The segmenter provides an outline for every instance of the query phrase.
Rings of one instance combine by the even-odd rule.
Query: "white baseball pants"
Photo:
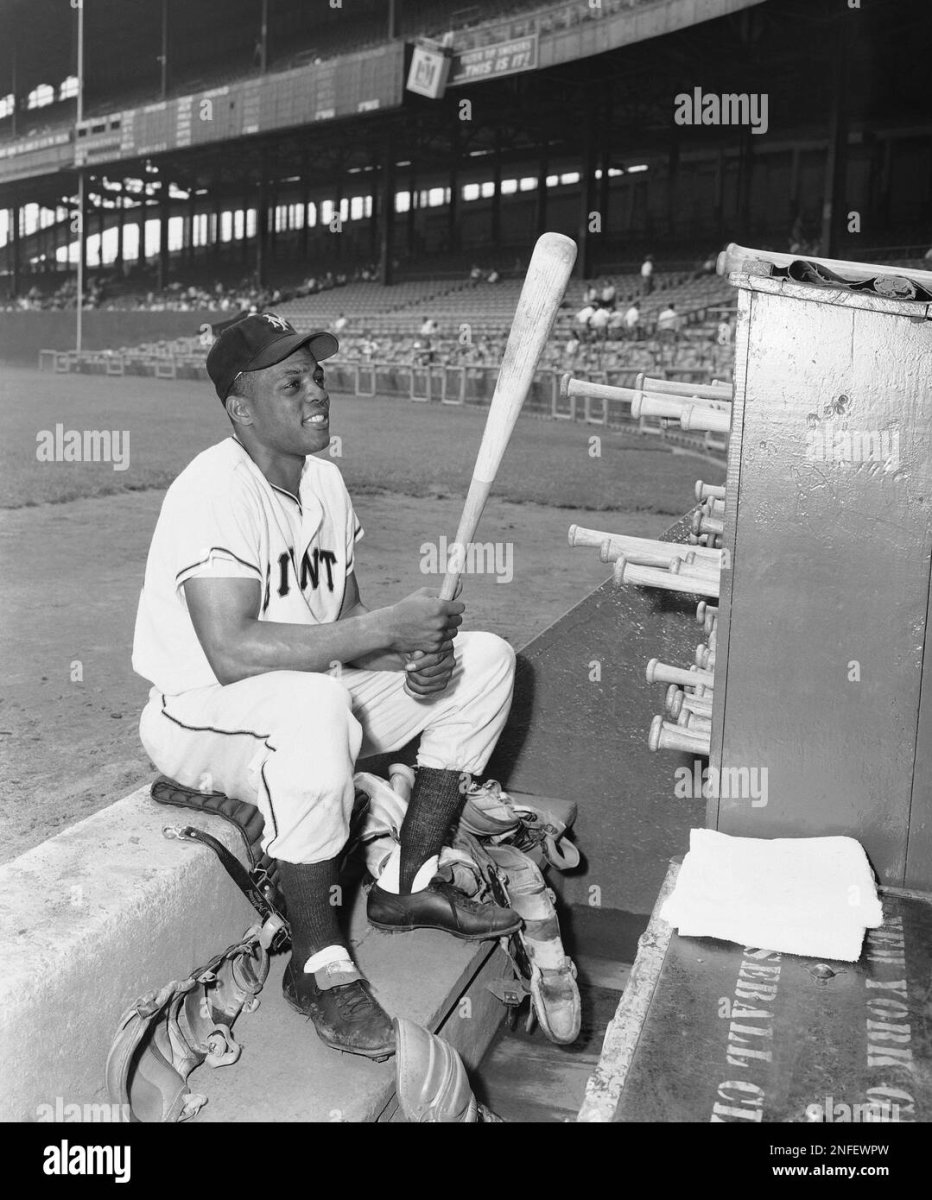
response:
[[[354,796],[353,776],[357,758],[398,750],[419,733],[418,765],[481,774],[507,719],[513,691],[515,651],[497,635],[466,631],[454,639],[455,669],[446,690],[428,699],[413,699],[403,691],[405,673],[344,668],[340,675],[294,671],[269,672],[227,685],[219,684],[168,697],[153,689],[140,721],[140,740],[157,769],[183,785],[203,791],[215,790],[256,805],[265,819],[263,846],[271,856],[295,863],[325,861],[338,855],[347,841]]]

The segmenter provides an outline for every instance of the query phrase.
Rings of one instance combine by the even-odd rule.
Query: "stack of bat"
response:
[[[615,399],[629,402],[631,418],[657,417],[663,426],[676,425],[685,431],[694,431],[726,433],[730,432],[733,388],[731,384],[713,383],[703,385],[677,382],[648,377],[642,373],[637,376],[635,388],[606,385],[573,378],[568,373],[561,378],[560,391],[562,399],[583,398]]]
[[[657,714],[652,721],[648,743],[651,750],[669,749],[706,756],[710,753],[718,609],[702,600],[697,607],[696,618],[708,637],[696,647],[695,664],[685,670],[653,659],[647,665],[646,676],[649,683],[668,683],[665,699],[666,716]]]
[[[569,544],[575,547],[599,547],[602,562],[614,563],[613,575],[616,585],[627,584],[656,587],[688,594],[719,598],[722,553],[720,549],[661,541],[590,529],[574,525],[569,528]]]
[[[724,525],[725,491],[724,487],[707,484],[701,480],[697,480],[695,492],[698,507],[693,513],[691,531],[687,539],[691,545],[698,545],[714,548],[721,548]]]
[[[599,547],[602,562],[614,562],[613,577],[616,585],[628,584],[653,587],[715,599],[719,597],[722,550],[713,546],[696,544],[699,537],[710,537],[707,529],[690,536],[691,545],[641,538],[572,525],[568,534],[570,546]],[[653,659],[647,664],[647,681],[668,683],[665,706],[667,715],[657,715],[652,722],[648,742],[651,750],[669,749],[708,756],[710,748],[718,608],[705,598],[698,604],[696,617],[708,639],[697,646],[694,663],[685,669]],[[720,538],[724,504],[724,488],[708,485],[699,480],[695,491],[701,505],[694,515],[694,530],[696,519],[717,521]]]
[[[694,512],[687,545],[645,539],[572,526],[569,531],[570,546],[599,546],[602,562],[614,562],[614,583],[648,586],[715,599],[719,597],[726,489],[699,481],[695,484],[697,507]],[[697,647],[694,665],[684,669],[652,659],[647,667],[648,682],[667,682],[666,715],[657,715],[652,722],[648,743],[651,750],[670,749],[708,756],[710,748],[716,637],[717,609],[703,599],[696,614],[709,639]],[[731,421],[732,384],[717,383],[698,385],[647,377],[643,373],[637,376],[635,389],[595,384],[565,376],[561,379],[561,395],[565,398],[588,396],[629,401],[632,418],[657,417],[662,424],[677,423],[681,429],[728,433]]]

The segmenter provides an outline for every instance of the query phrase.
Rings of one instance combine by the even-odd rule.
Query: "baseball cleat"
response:
[[[284,972],[282,987],[284,997],[288,1004],[312,1022],[320,1039],[330,1048],[383,1061],[395,1053],[395,1040],[392,1021],[371,994],[369,982],[357,975],[346,982],[321,986],[313,973],[296,972],[291,961]]]
[[[492,903],[473,900],[439,877],[435,877],[425,890],[408,894],[396,894],[386,891],[375,883],[368,893],[367,912],[369,923],[376,928],[390,932],[404,932],[422,928],[442,930],[461,940],[476,941],[506,936],[518,931],[522,924],[521,918],[511,909]]]

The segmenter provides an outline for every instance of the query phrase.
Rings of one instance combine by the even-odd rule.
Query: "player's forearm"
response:
[[[389,647],[389,639],[380,611],[362,613],[320,626],[248,620],[223,651],[214,655],[211,664],[220,682],[227,684],[252,676],[278,670],[325,672],[336,663],[347,664],[361,657],[386,651]]]
[[[382,649],[373,652],[360,654],[346,661],[345,665],[366,670],[399,671],[404,669],[404,657],[398,652]],[[341,621],[349,620],[371,612],[360,600],[353,608],[339,617]]]

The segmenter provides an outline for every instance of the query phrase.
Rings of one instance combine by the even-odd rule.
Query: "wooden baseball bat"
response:
[[[664,721],[662,715],[656,715],[652,721],[648,741],[649,748],[653,751],[664,749],[671,749],[701,755],[709,755],[711,735],[692,733],[681,727]]]
[[[677,725],[689,732],[701,735],[711,734],[712,723],[710,718],[696,713],[684,707],[677,720]]]
[[[513,429],[531,386],[537,366],[555,319],[575,262],[577,251],[575,241],[561,234],[549,232],[539,237],[532,254],[507,341],[466,499],[440,593],[440,599],[448,601],[453,598],[458,580],[464,569],[467,549],[473,538]]]
[[[687,693],[675,684],[669,684],[665,698],[665,707],[673,718],[678,718],[680,713],[684,710],[690,711],[710,719],[712,714],[712,701],[706,696],[699,696]]]
[[[636,389],[656,393],[663,393],[694,398],[700,400],[722,400],[731,401],[733,397],[733,384],[715,382],[700,384],[668,380],[647,376],[642,371],[636,378],[635,385]]]
[[[700,510],[693,511],[692,522],[692,532],[698,535],[703,534],[721,534],[724,530],[724,524],[722,519],[718,518],[705,516]]]
[[[646,672],[647,683],[674,683],[684,687],[691,686],[699,686],[710,689],[714,686],[714,674],[697,668],[685,669],[663,663],[656,659],[651,659],[647,665]]]
[[[562,399],[577,398],[617,399],[630,400],[630,390],[616,386],[597,383],[571,377],[568,373],[562,376],[560,382],[560,395]]]
[[[725,500],[725,487],[716,485],[707,484],[701,480],[697,480],[695,488],[695,497],[697,503],[701,503],[707,499],[712,498],[721,500]]]
[[[529,390],[574,265],[577,252],[576,244],[566,236],[551,232],[542,235],[536,243],[520,295],[491,402],[471,482],[453,546],[453,554],[440,591],[441,599],[452,600],[458,578],[463,570],[466,548],[472,540],[513,429]]]
[[[679,572],[680,559],[674,560],[671,569],[666,571],[631,564],[622,553],[615,561],[613,578],[616,585],[627,584],[652,587],[689,594],[708,595],[718,598],[720,586],[718,578],[704,574],[688,574]]]
[[[693,549],[690,553],[683,557],[681,561],[682,565],[681,569],[682,573],[702,573],[715,575],[720,574],[721,567],[712,560],[704,557],[698,557]]]
[[[723,422],[730,428],[730,403],[725,407],[725,402],[715,401],[696,403],[688,398],[669,395],[659,395],[627,389],[617,389],[632,394],[619,398],[630,399],[632,418],[650,417],[665,418],[682,422],[684,412],[695,410],[699,415],[693,419],[699,420],[704,409],[721,414],[716,420]]]
[[[677,687],[676,683],[672,683],[670,688],[676,688],[679,695],[679,700],[674,702],[667,710],[673,716],[679,716],[684,708],[691,713],[696,713],[700,716],[705,716],[711,720],[712,710],[712,703],[709,696],[696,696]]]
[[[560,393],[562,399],[581,398],[613,399],[632,403],[631,415],[637,419],[642,415],[678,419],[684,407],[693,402],[730,413],[731,407],[730,399],[717,398],[707,399],[698,396],[647,392],[642,389],[633,389],[618,385],[601,384],[563,374],[560,383]]]
[[[625,556],[629,563],[665,570],[672,570],[674,562],[682,561],[676,556],[671,556],[670,551],[634,550],[625,552]],[[606,538],[602,545],[599,559],[604,563],[614,563],[618,557],[618,551],[614,546],[611,538]]]
[[[607,540],[612,544],[613,553],[643,552],[661,554],[668,558],[673,557],[685,558],[689,553],[695,553],[697,559],[707,559],[720,569],[722,558],[721,551],[678,543],[643,538],[591,529],[572,524],[568,531],[568,540],[571,547],[589,547],[602,549]]]
[[[731,425],[731,411],[718,410],[705,405],[692,404],[682,409],[679,417],[681,428],[685,431],[699,431],[729,433]]]
[[[880,275],[906,276],[911,280],[928,288],[932,287],[932,272],[893,265],[872,264],[814,257],[808,254],[790,254],[747,248],[731,242],[717,257],[717,273],[723,275],[743,271],[745,263],[752,260],[767,262],[781,268],[787,268],[792,262],[803,260],[824,266],[838,274],[848,275],[857,280],[868,280]]]

